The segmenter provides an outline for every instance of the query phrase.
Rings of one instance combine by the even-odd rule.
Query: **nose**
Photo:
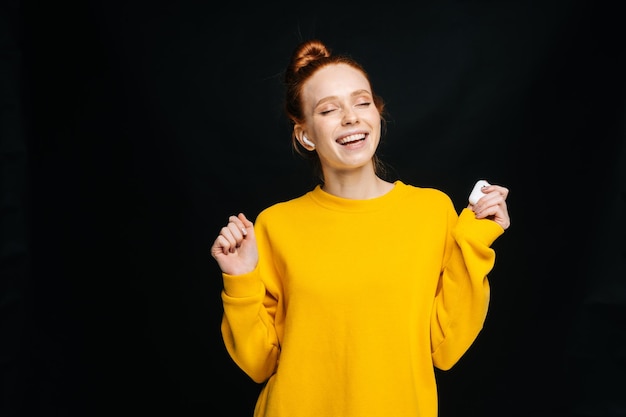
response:
[[[342,119],[343,124],[348,125],[353,124],[358,122],[358,117],[357,115],[351,107],[348,107],[344,112],[343,121]]]

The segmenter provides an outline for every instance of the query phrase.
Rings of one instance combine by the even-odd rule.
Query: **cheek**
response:
[[[332,139],[335,134],[336,124],[326,123],[319,123],[314,127],[313,131],[317,139],[326,141],[327,140]]]
[[[375,132],[380,136],[381,131],[382,127],[382,119],[381,121],[380,117],[375,117],[370,120],[370,126],[372,127],[372,131]]]
[[[378,146],[381,140],[381,134],[382,136],[381,128],[381,124],[379,121],[379,123],[372,127],[372,142],[376,148]]]

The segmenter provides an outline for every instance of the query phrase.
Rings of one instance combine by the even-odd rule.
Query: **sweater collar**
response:
[[[350,199],[336,196],[324,191],[319,184],[311,191],[306,194],[317,204],[331,210],[350,212],[358,212],[375,211],[387,207],[395,201],[405,188],[406,186],[402,181],[398,180],[394,182],[394,187],[387,193],[378,197],[370,199]]]

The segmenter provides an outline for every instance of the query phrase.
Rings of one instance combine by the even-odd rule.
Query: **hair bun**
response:
[[[322,59],[327,58],[331,56],[331,51],[324,43],[317,39],[310,39],[312,40],[303,41],[295,48],[293,53],[285,75],[286,81],[289,82],[295,74],[298,74],[302,68],[307,67],[312,62]]]

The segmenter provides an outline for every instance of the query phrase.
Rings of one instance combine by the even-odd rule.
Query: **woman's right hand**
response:
[[[230,275],[240,275],[250,272],[256,267],[258,260],[258,249],[257,249],[253,223],[244,216],[243,212],[236,216],[230,216],[228,224],[222,228],[211,248],[211,254],[216,261],[223,272]]]

